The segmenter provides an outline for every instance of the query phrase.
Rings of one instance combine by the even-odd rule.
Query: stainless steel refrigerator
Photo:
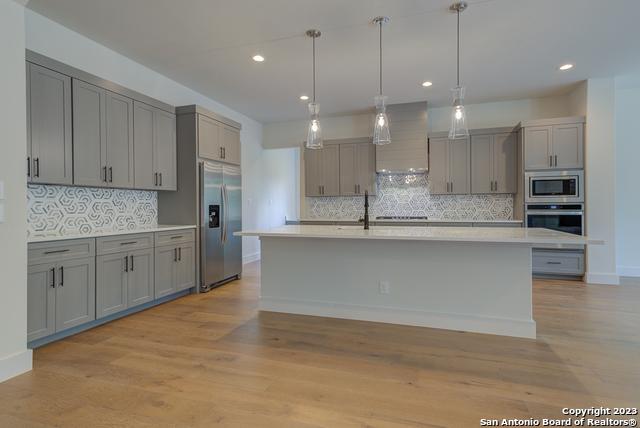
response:
[[[201,291],[207,291],[228,281],[240,277],[242,270],[242,238],[234,236],[234,232],[241,230],[242,222],[241,177],[240,168],[224,164],[211,162],[201,162],[200,166],[201,250]]]

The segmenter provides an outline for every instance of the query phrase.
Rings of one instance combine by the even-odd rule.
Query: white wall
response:
[[[0,221],[0,271],[2,275],[0,282],[0,382],[31,369],[31,351],[26,349],[27,314],[26,291],[27,274],[26,223],[26,90],[24,58],[24,7],[11,0],[0,0],[0,55],[2,62],[0,69],[0,92],[6,102],[0,103],[0,128],[2,132],[2,139],[0,145],[0,182],[4,184],[4,200],[0,200],[0,206],[4,206],[4,221]]]
[[[640,277],[640,212],[640,195],[638,165],[640,158],[640,136],[636,128],[638,117],[640,113],[640,74],[617,77],[615,81],[615,106],[616,116],[615,120],[616,144],[616,249],[617,269],[619,275]]]
[[[587,248],[587,269],[586,280],[593,283],[616,284],[620,282],[616,272],[615,216],[616,204],[615,190],[616,182],[615,129],[615,87],[613,78],[588,79],[586,94],[585,189],[586,233],[590,238],[603,240],[605,245],[592,245]]]
[[[93,74],[173,105],[198,104],[242,124],[241,138],[242,150],[243,194],[243,220],[245,228],[253,228],[258,226],[262,214],[268,214],[265,190],[270,187],[269,176],[263,175],[262,124],[241,114],[154,71],[128,58],[50,20],[30,10],[26,10],[26,44],[27,48]],[[259,251],[259,241],[255,238],[243,238],[243,256],[247,258]]]

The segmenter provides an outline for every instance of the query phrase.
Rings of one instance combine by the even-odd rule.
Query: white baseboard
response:
[[[640,267],[634,266],[617,266],[617,272],[619,276],[630,277],[640,277]]]
[[[279,312],[357,320],[425,327],[510,336],[536,339],[536,324],[534,320],[525,321],[510,319],[450,314],[404,309],[374,307],[359,305],[266,297],[261,297],[259,308],[263,311]]]
[[[619,276],[615,273],[601,273],[587,272],[585,276],[585,282],[592,284],[618,285],[620,284],[620,280]]]
[[[0,382],[3,382],[11,378],[29,371],[32,369],[32,349],[26,349],[23,351],[12,354],[1,359],[0,360]]]
[[[243,264],[247,264],[252,262],[260,260],[261,255],[259,251],[256,252],[245,256],[243,256]]]

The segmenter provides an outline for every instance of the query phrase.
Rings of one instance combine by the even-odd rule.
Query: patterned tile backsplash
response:
[[[28,234],[57,234],[61,235],[82,234],[120,230],[131,230],[157,226],[157,192],[147,191],[74,187],[43,185],[29,185],[27,194],[28,202]]]
[[[423,174],[415,175],[378,175],[378,195],[370,198],[370,217],[383,216],[427,216],[433,219],[460,220],[510,220],[513,216],[513,197],[509,195],[430,195],[428,176]],[[306,217],[312,219],[356,219],[363,215],[363,197],[306,197]]]

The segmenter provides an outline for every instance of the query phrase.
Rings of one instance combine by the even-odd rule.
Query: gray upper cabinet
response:
[[[475,194],[496,193],[516,193],[517,138],[515,133],[501,133],[490,135],[472,135],[471,140],[471,193]]]
[[[198,114],[198,151],[200,157],[229,163],[239,165],[241,156],[240,137],[240,130],[230,126],[203,114]]]
[[[466,194],[470,192],[470,145],[468,139],[462,139],[450,140],[446,138],[429,138],[429,172],[430,190],[431,194]]]
[[[327,144],[321,149],[305,149],[305,191],[306,196],[340,196],[340,145],[336,144]]]
[[[107,91],[106,94],[106,147],[103,148],[105,155],[108,177],[108,182],[110,186],[132,188],[134,184],[133,127],[133,100],[129,98]]]
[[[222,149],[223,161],[240,166],[241,160],[241,155],[240,132],[238,129],[225,125],[224,124],[222,131]]]
[[[175,115],[140,102],[134,101],[134,155],[135,189],[162,190],[177,190],[176,170],[177,166],[176,133],[176,122]]]
[[[106,151],[106,90],[79,80],[73,79],[73,148],[74,184],[90,186],[107,186]]]
[[[571,123],[563,123],[561,119],[556,120],[548,120],[549,124],[530,126],[524,126],[524,154],[525,170],[567,169],[584,167],[583,153],[584,139],[584,126],[583,122]]]
[[[71,85],[71,78],[62,74],[34,64],[27,63],[27,146],[28,180],[35,183],[62,184],[72,184],[73,176],[72,148]]]
[[[376,188],[375,181],[376,177],[375,164],[375,146],[370,142],[365,143],[351,143],[339,145],[339,162],[340,170],[339,174],[340,182],[340,194],[345,196],[358,195],[362,195],[366,191],[370,194],[374,194]]]

